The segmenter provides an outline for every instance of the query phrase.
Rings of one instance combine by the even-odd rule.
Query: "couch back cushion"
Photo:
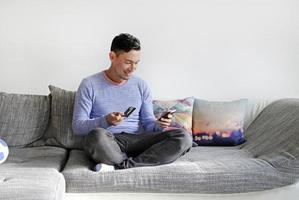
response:
[[[244,139],[243,130],[244,120],[246,113],[247,103],[248,103],[247,99],[243,99],[235,101],[227,102],[206,101],[200,99],[196,99],[194,104],[193,117],[193,140],[199,145],[237,145],[242,143],[246,140]]]
[[[23,147],[32,143],[42,137],[47,126],[48,125],[50,109],[50,100],[48,96],[38,95],[12,94],[1,92],[0,95],[0,138],[4,140],[9,146],[14,147]]]
[[[266,107],[271,103],[277,100],[278,99],[273,99],[269,98],[265,99],[266,98],[262,99],[261,98],[259,99],[248,99],[248,102],[246,111],[246,115],[244,119],[244,125],[245,137],[246,135],[246,130],[249,126],[255,119],[263,110]]]
[[[72,127],[72,123],[73,109],[75,97],[75,91],[69,91],[50,85],[49,87],[51,99],[51,113],[49,125],[46,131],[45,135],[43,139],[46,145],[56,146],[61,147],[72,149],[82,149],[83,136],[78,136],[73,133]]]

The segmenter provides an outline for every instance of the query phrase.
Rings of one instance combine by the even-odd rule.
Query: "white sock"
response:
[[[109,165],[102,163],[97,164],[94,168],[94,171],[99,172],[101,172],[114,171],[115,169],[113,165]]]

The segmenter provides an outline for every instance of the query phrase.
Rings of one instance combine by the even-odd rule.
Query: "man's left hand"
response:
[[[157,123],[161,126],[159,127],[165,128],[169,127],[172,121],[173,114],[172,116],[172,114],[168,114],[167,118],[163,118],[159,119],[161,120],[157,119]]]

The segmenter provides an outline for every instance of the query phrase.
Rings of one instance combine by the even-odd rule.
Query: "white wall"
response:
[[[70,90],[76,90],[82,78],[102,70],[109,66],[108,54],[111,41],[114,36],[122,32],[128,32],[138,37],[142,43],[142,58],[136,74],[146,80],[151,87],[154,98],[178,98],[188,96],[193,96],[209,99],[234,99],[242,97],[253,98],[266,98],[299,97],[299,1],[293,0],[135,0],[0,0],[0,91],[20,93],[48,94],[47,85],[52,84]]]

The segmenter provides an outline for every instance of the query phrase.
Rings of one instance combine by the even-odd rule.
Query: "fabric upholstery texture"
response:
[[[10,153],[6,162],[1,165],[0,164],[0,169],[9,168],[9,169],[16,168],[52,168],[58,170],[56,171],[61,171],[64,166],[66,162],[67,156],[67,150],[59,147],[41,146],[43,147],[37,147],[15,148],[10,148]]]
[[[51,94],[51,114],[49,127],[46,131],[44,139],[46,145],[50,145],[55,146],[67,148],[82,149],[82,145],[83,137],[74,134],[72,128],[72,119],[73,109],[75,97],[75,92],[66,90],[50,85],[49,87]]]
[[[75,150],[71,151],[69,160],[63,172],[67,183],[67,192],[168,192],[215,193],[227,193],[256,191],[278,187],[289,184],[288,179],[284,179],[282,175],[278,172],[268,163],[263,160],[254,158],[249,152],[241,150],[237,148],[225,147],[197,147],[191,149],[191,151],[173,163],[169,164],[152,167],[143,167],[99,173],[90,170],[95,164],[81,151]]]
[[[182,128],[186,130],[191,134],[192,134],[192,113],[193,109],[194,99],[193,97],[188,97],[188,98],[173,100],[153,100],[153,108],[155,117],[158,118],[166,111],[169,110],[176,110],[176,111],[173,115],[172,122],[169,129],[174,128]]]
[[[50,101],[48,96],[36,95],[12,94],[1,92],[0,95],[0,138],[4,140],[10,147],[22,147],[32,143],[42,137],[47,126],[49,118],[50,108]]]
[[[207,101],[199,99],[196,99],[194,103],[193,118],[193,137],[194,141],[199,145],[239,145],[245,141],[243,133],[244,118],[246,113],[247,103],[248,102],[246,99],[236,100],[238,101],[225,102]]]
[[[247,142],[242,145],[242,149],[248,151],[252,152],[254,156],[269,163],[278,170],[283,173],[291,179],[295,180],[299,179],[299,99],[282,99],[272,103],[264,109],[252,123],[246,131]]]
[[[244,120],[244,132],[254,120],[264,108],[274,101],[276,100],[274,99],[248,99],[248,102],[246,110],[246,114]]]
[[[63,175],[54,169],[44,168],[26,168],[0,168],[0,199],[7,200],[62,200],[65,192],[65,181]]]
[[[239,146],[227,147],[220,146],[216,147],[196,147],[191,149],[191,151],[173,163],[154,167],[146,167],[134,168],[103,173],[97,173],[90,170],[95,164],[81,151],[74,150],[70,152],[70,156],[63,173],[67,182],[67,192],[167,192],[215,193],[234,193],[258,191],[280,187],[295,183],[298,179],[299,169],[299,164],[298,160],[299,152],[299,124],[299,99],[287,99],[275,102],[266,107],[251,124],[248,128],[245,134],[247,137],[247,142]]]
[[[63,199],[64,191],[71,192],[164,192],[187,193],[235,193],[267,190],[292,184],[299,181],[299,99],[282,99],[269,104],[265,103],[253,109],[246,120],[248,127],[244,133],[247,142],[237,146],[201,146],[193,148],[186,154],[173,163],[152,167],[140,167],[101,173],[92,171],[95,163],[80,150],[82,138],[75,137],[71,128],[72,113],[74,98],[74,92],[64,90],[50,85],[51,96],[23,95],[0,93],[0,135],[10,146],[10,153],[6,162],[0,165],[0,199]],[[50,100],[52,105],[51,112],[51,120],[42,143],[35,143],[42,145],[46,144],[52,146],[29,147],[31,143],[41,138],[48,123],[50,108]],[[200,104],[195,104],[194,112],[200,110]],[[238,112],[243,112],[243,103],[239,108]],[[213,108],[220,111],[214,104]],[[253,121],[252,116],[257,116]],[[194,113],[194,117],[198,116]],[[67,149],[71,149],[69,153]]]

